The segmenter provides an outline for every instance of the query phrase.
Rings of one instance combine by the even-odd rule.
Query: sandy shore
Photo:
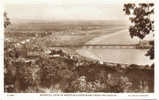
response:
[[[105,43],[101,41],[105,41],[107,38],[114,37],[117,35],[125,33],[127,30],[123,29],[125,30],[120,30],[120,31],[109,34],[104,35],[94,38],[86,43],[87,44],[100,44]],[[88,50],[82,48],[75,51],[82,56],[93,59],[102,61],[102,59],[93,53]]]
[[[138,40],[140,39],[134,38],[132,39],[129,34],[129,33],[128,29],[123,29],[125,30],[121,30],[117,32],[112,33],[107,35],[108,34],[101,36],[97,37],[87,42],[86,44],[131,44],[129,43],[134,44],[138,43]]]
[[[142,51],[138,49],[133,50],[133,49],[128,50],[128,49],[119,50],[113,49],[95,49],[91,48],[85,49],[87,48],[82,48],[77,50],[78,54],[80,54],[82,56],[93,59],[105,62],[114,62],[114,59],[116,63],[135,64],[150,64],[153,62],[150,62],[148,57],[145,56],[146,50],[142,50]],[[137,44],[139,40],[138,38],[133,38],[133,39],[130,37],[128,29],[125,29],[123,30],[109,34],[104,35],[94,38],[86,43],[87,44]],[[126,59],[128,58],[132,60],[130,60]]]

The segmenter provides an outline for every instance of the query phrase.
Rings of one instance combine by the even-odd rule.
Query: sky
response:
[[[122,0],[120,0],[120,2],[109,2],[112,0],[5,0],[5,4],[4,8],[7,13],[9,18],[14,20],[15,19],[23,19],[42,20],[128,20],[128,18],[124,13],[122,9],[123,9],[123,4]]]

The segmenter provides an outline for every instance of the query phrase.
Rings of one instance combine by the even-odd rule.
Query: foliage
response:
[[[41,63],[43,64],[41,64],[39,72],[41,85],[45,87],[50,87],[50,86],[59,82],[62,80],[69,80],[73,74],[70,68],[69,70],[70,65],[69,67],[67,63],[67,61],[66,63],[64,58],[59,59],[61,60],[55,59],[41,59]]]
[[[27,88],[32,86],[33,84],[33,78],[31,68],[29,68],[23,64],[20,65],[22,66],[16,66],[18,67],[17,70],[18,70],[16,74],[17,78],[16,81],[18,81],[20,85],[20,89],[23,90],[27,89]]]
[[[10,19],[8,17],[6,12],[4,12],[4,26],[5,28],[9,25],[11,24]]]
[[[154,4],[152,3],[141,3],[137,5],[138,4],[131,3],[127,3],[129,4],[124,4],[124,7],[123,11],[124,11],[126,15],[130,16],[130,20],[133,25],[132,24],[129,28],[130,35],[132,39],[135,36],[141,38],[139,39],[144,39],[146,36],[152,32],[153,34],[154,28],[154,22],[153,18],[154,10]],[[150,56],[150,59],[154,59],[154,41],[151,43],[149,43],[153,46],[152,47],[147,53],[146,56]]]
[[[80,58],[75,59],[74,57],[71,57],[71,55],[67,56],[65,55],[69,55],[67,53],[63,54],[63,49],[62,51],[60,55],[61,56],[56,57],[52,56],[54,54],[47,54],[46,56],[42,50],[41,55],[37,55],[36,57],[23,56],[17,57],[16,56],[17,51],[16,51],[15,47],[9,46],[9,42],[5,50],[5,65],[7,69],[5,73],[5,82],[6,92],[61,92],[104,92],[108,93],[113,92],[117,93],[118,92],[130,92],[135,91],[139,92],[143,91],[144,88],[138,89],[138,87],[134,87],[132,86],[136,86],[140,83],[136,83],[137,80],[137,82],[142,78],[140,77],[127,77],[130,76],[135,76],[133,75],[127,75],[131,72],[138,73],[142,75],[140,76],[145,76],[145,74],[150,75],[151,70],[147,72],[149,73],[143,72],[141,74],[139,67],[133,67],[132,68],[131,71],[128,71],[124,69],[121,69],[121,72],[114,68],[115,67],[120,67],[116,65],[109,66],[104,64],[100,64],[96,62],[84,60],[79,60]],[[15,73],[11,75],[12,71],[15,71]],[[151,75],[148,79],[148,80],[152,79]],[[146,84],[146,86],[150,88],[150,85]],[[142,79],[144,80],[148,83],[147,79]],[[136,69],[136,71],[132,70],[132,69]],[[133,81],[131,80],[135,80],[135,84]],[[28,52],[30,52],[34,49],[30,49],[32,50]],[[148,91],[150,90],[146,90],[144,91]],[[8,52],[11,51],[13,52]],[[81,64],[76,64],[79,63]]]

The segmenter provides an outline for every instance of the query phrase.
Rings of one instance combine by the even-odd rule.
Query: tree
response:
[[[127,3],[129,4],[124,4],[124,8],[123,11],[124,11],[126,15],[130,16],[129,18],[132,24],[129,28],[129,32],[132,39],[134,36],[140,38],[140,39],[144,39],[145,37],[146,36],[151,33],[154,35],[154,21],[153,17],[154,13],[154,4],[152,3],[141,3],[137,4],[133,3]],[[149,42],[153,46],[147,51],[146,56],[148,56],[151,58],[149,59],[154,59],[154,40],[153,40]]]
[[[4,58],[4,63],[5,61],[4,66],[4,81],[5,87],[4,85],[4,90],[8,92],[13,92],[14,90],[14,86],[13,85],[15,77],[14,76],[14,71],[15,70],[11,69],[15,67],[10,66],[12,62],[13,61],[11,61],[9,56],[13,56],[14,55],[12,50],[12,52],[7,52],[9,51],[5,49],[7,48],[8,50],[8,44],[5,43],[5,47]],[[8,13],[4,12],[4,28],[7,28],[8,25],[11,24],[10,20],[7,16],[7,14]]]
[[[4,28],[5,28],[9,25],[11,24],[10,19],[8,17],[6,12],[4,12]]]

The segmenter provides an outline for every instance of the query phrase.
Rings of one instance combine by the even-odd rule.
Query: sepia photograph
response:
[[[118,2],[110,2],[106,0],[55,0],[23,0],[25,1],[17,0],[6,0],[4,7],[4,16],[3,14],[4,22],[4,92],[7,93],[154,93],[154,67],[155,69],[154,58],[154,15],[155,3],[150,0],[147,2],[125,2],[129,0]]]

